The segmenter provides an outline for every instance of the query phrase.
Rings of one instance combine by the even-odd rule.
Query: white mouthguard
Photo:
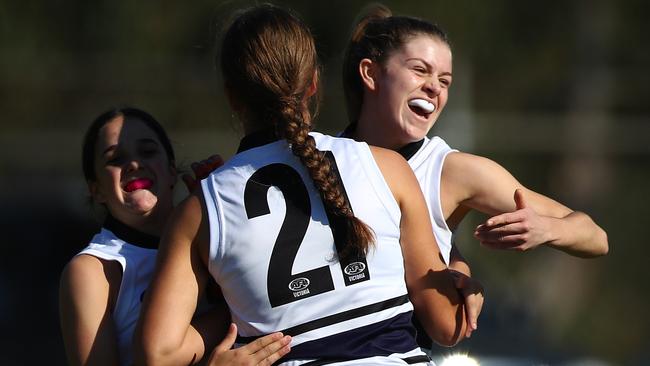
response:
[[[417,107],[421,109],[427,113],[433,113],[435,109],[435,105],[423,99],[414,99],[409,101],[408,100],[408,105],[411,106]]]

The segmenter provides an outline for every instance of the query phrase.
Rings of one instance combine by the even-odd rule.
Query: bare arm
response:
[[[450,153],[444,164],[441,187],[444,204],[454,206],[463,205],[490,215],[496,215],[477,228],[476,236],[484,244],[493,248],[523,250],[534,248],[540,245],[547,245],[575,256],[588,257],[606,254],[608,249],[607,235],[587,214],[574,211],[554,200],[526,188],[501,166],[495,162],[486,158],[464,153]]]
[[[59,295],[61,328],[69,365],[119,365],[117,341],[112,316],[112,307],[111,303],[119,289],[121,277],[121,269],[119,263],[112,261],[104,261],[90,255],[81,255],[73,258],[64,270],[61,276]]]
[[[191,364],[197,362],[202,358],[205,351],[203,339],[194,327],[190,324],[197,305],[197,300],[205,287],[209,274],[199,254],[199,246],[207,244],[207,233],[199,199],[196,195],[191,195],[175,210],[167,230],[161,241],[155,273],[143,305],[143,309],[135,338],[135,355],[138,364],[166,365]]]
[[[373,154],[400,207],[402,215],[400,231],[401,235],[400,240],[405,263],[405,275],[410,298],[415,308],[416,313],[430,337],[439,344],[450,346],[460,341],[466,333],[466,323],[461,296],[455,288],[453,279],[442,259],[434,237],[426,205],[418,183],[412,171],[404,159],[395,152],[372,147]]]

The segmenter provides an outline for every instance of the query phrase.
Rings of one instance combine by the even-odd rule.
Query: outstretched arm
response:
[[[592,257],[606,254],[608,250],[607,235],[587,214],[574,211],[554,200],[526,188],[520,183],[503,167],[491,160],[470,154],[460,153],[450,153],[445,162],[442,179],[446,197],[451,197],[455,204],[466,206],[493,216],[477,228],[475,235],[486,246],[499,249],[526,250],[542,245],[546,245],[575,256],[584,257]]]
[[[372,148],[373,155],[401,209],[400,239],[405,265],[405,275],[410,298],[414,306],[416,314],[430,337],[439,344],[449,346],[454,345],[464,338],[467,326],[462,299],[455,287],[453,277],[442,259],[434,237],[426,205],[418,183],[411,169],[403,158],[393,151],[376,148]]]

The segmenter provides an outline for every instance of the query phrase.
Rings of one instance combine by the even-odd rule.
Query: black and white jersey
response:
[[[402,255],[399,240],[400,209],[365,143],[312,133],[320,150],[325,152],[340,176],[354,214],[373,229],[376,239],[367,256],[342,263],[337,258],[337,225],[329,225],[336,220],[328,217],[319,194],[302,164],[293,154],[285,140],[275,140],[272,133],[262,132],[244,137],[238,154],[201,182],[210,225],[209,271],[220,286],[239,331],[238,343],[246,343],[260,336],[277,331],[293,336],[292,350],[284,359],[282,365],[322,364],[340,361],[350,365],[377,364],[385,365],[423,362],[427,360],[416,344],[411,319],[413,308],[407,296]]]
[[[441,197],[440,199],[441,177],[444,161],[449,153],[457,151],[451,148],[442,138],[436,136],[431,139],[425,138],[411,146],[407,145],[400,153],[405,157],[413,170],[419,183],[427,204],[433,229],[434,235],[445,263],[449,264],[449,260],[452,243],[452,239],[453,233],[448,226],[442,210]]]
[[[79,254],[91,255],[106,260],[114,260],[121,264],[122,272],[122,278],[118,296],[112,315],[117,341],[120,363],[122,365],[133,365],[132,345],[133,334],[140,312],[141,305],[144,293],[150,284],[153,273],[159,238],[140,233],[109,217],[106,223],[99,233],[94,236],[86,248],[82,250]]]
[[[408,162],[416,176],[426,201],[430,216],[434,235],[445,263],[449,265],[450,254],[453,241],[453,232],[447,225],[442,208],[440,195],[442,170],[445,159],[449,153],[458,151],[450,147],[442,138],[435,136],[430,139],[426,136],[421,140],[410,143],[397,150]],[[350,125],[338,135],[344,137],[351,137],[354,132],[354,126]]]

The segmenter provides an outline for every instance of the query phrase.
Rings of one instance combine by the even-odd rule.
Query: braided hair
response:
[[[222,43],[220,61],[225,87],[237,111],[245,122],[259,127],[272,126],[278,138],[284,138],[289,144],[293,153],[307,169],[312,180],[320,195],[329,216],[335,219],[344,241],[340,247],[338,255],[341,260],[365,255],[374,238],[372,230],[352,213],[340,179],[333,171],[332,164],[316,146],[315,139],[308,134],[312,129],[312,115],[310,107],[317,109],[317,99],[319,65],[313,37],[307,26],[290,12],[272,5],[264,4],[249,9],[237,15],[225,33]]]

